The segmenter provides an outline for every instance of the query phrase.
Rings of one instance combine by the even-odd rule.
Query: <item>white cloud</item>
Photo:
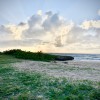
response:
[[[100,29],[93,28],[87,29],[89,30],[85,29],[84,29],[80,27],[74,26],[71,30],[67,35],[67,42],[70,43],[81,43],[79,44],[86,43],[84,44],[91,43],[96,43],[94,42],[100,43],[99,41],[100,39],[100,33],[99,35]]]
[[[67,42],[66,46],[69,46],[65,48],[71,52],[74,52],[72,51],[79,53],[77,52],[84,53],[100,53],[99,51],[100,49],[100,29],[94,28],[87,29],[83,29],[80,27],[74,26],[71,30],[67,35],[66,44]]]
[[[52,14],[48,14],[47,19],[45,19],[44,23],[43,21],[43,26],[45,30],[55,30],[58,26],[58,28],[63,24],[63,20],[60,20],[60,18],[58,14],[56,13],[54,14],[50,13]],[[51,12],[46,12],[49,13]]]
[[[37,14],[40,15],[42,15],[42,13],[43,15],[42,10],[38,10]]]
[[[98,51],[99,53],[98,49],[100,49],[100,45],[99,47],[100,41],[99,43],[100,37],[100,20],[92,20],[84,21],[81,25],[77,25],[75,24],[71,21],[66,21],[63,17],[58,14],[60,13],[54,13],[50,11],[43,14],[41,10],[37,12],[38,13],[29,18],[26,23],[22,22],[21,22],[17,25],[11,25],[13,24],[2,26],[0,26],[0,48],[19,48],[36,51],[37,50],[41,50],[47,52],[91,52]]]
[[[1,47],[9,46],[10,47],[17,47],[24,46],[22,47],[27,46],[27,47],[34,46],[36,44],[42,43],[40,42],[42,41],[37,39],[31,40],[33,39],[29,39],[25,40],[9,40],[1,41],[0,44]]]
[[[73,25],[73,24],[74,23],[65,21],[65,19],[57,13],[54,13],[54,14],[50,11],[48,12],[47,12],[43,15],[42,16],[38,15],[33,15],[28,21],[29,28],[28,29],[23,31],[22,36],[24,38],[28,38],[39,39],[43,41],[44,42],[50,42],[50,43],[55,45],[56,46],[61,46],[65,45],[63,44],[65,40],[65,38],[64,38],[66,33],[68,33],[68,32],[71,28]]]
[[[13,33],[12,36],[13,34],[13,39],[18,40],[22,39],[21,38],[22,32],[28,28],[28,25],[24,23],[21,22],[19,25],[15,25],[11,24],[10,25],[6,25],[6,28],[10,28],[8,29]]]
[[[81,26],[81,27],[85,29],[94,28],[100,28],[100,20],[91,20],[87,21],[84,21]]]
[[[1,25],[0,28],[0,41],[5,40],[9,40],[13,39],[13,35],[12,31],[9,30],[11,29],[4,27],[6,26]]]

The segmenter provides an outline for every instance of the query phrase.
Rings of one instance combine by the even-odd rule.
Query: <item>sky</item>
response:
[[[46,52],[63,53],[96,53],[100,54],[100,0],[0,0],[0,51],[2,51],[10,49],[21,49],[23,50],[35,52],[40,51]]]

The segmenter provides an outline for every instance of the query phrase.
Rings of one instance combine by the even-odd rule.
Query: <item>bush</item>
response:
[[[54,60],[56,56],[55,55],[45,54],[47,53],[42,53],[42,51],[34,52],[29,52],[23,51],[19,49],[15,49],[11,50],[5,51],[3,53],[7,55],[9,55],[13,56],[17,58],[24,59],[34,60],[39,61],[49,61]]]

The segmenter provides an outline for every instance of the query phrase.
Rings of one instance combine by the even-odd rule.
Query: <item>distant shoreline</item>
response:
[[[78,54],[74,53],[76,54],[72,53],[73,54],[69,53],[50,53],[56,55],[60,55],[64,56],[62,55],[67,56],[73,56],[75,61],[100,61],[100,54]]]

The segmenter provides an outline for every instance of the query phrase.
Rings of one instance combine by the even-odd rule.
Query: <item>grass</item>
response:
[[[18,60],[14,58],[9,56],[5,56],[1,55],[0,58],[0,96],[0,100],[100,100],[100,87],[99,89],[100,83],[95,83],[88,81],[73,81],[62,78],[55,78],[46,76],[46,75],[33,72],[34,73],[29,73],[23,72],[16,70],[11,67],[10,63],[15,62],[19,61]],[[95,85],[99,87],[97,87],[93,86]],[[3,60],[3,63],[1,63],[2,62]],[[11,60],[8,60],[9,59]],[[4,64],[5,63],[7,64]]]
[[[21,61],[20,60],[8,55],[0,54],[0,64],[7,64],[17,62]]]

